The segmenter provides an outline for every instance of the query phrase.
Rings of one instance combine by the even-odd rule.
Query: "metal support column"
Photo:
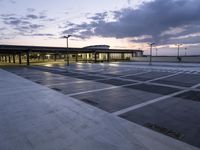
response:
[[[26,63],[28,67],[30,64],[30,56],[29,56],[30,54],[29,50],[27,50],[26,55],[26,60],[27,58]]]
[[[7,62],[7,56],[5,54],[5,62]]]
[[[107,61],[110,62],[110,53],[108,51],[107,56]]]
[[[69,51],[67,47],[67,66],[69,66]]]
[[[13,56],[13,62],[15,65],[15,54],[11,55]]]
[[[43,63],[45,60],[45,55],[43,53],[42,57]]]
[[[11,63],[11,57],[12,56],[8,55],[9,63]]]
[[[22,64],[22,55],[20,51],[19,56],[19,64]]]
[[[125,58],[124,53],[121,53],[121,58],[124,62]]]
[[[54,61],[58,60],[57,59],[57,54],[54,54]]]
[[[94,52],[94,63],[97,63],[97,54],[98,53]]]
[[[78,53],[77,51],[75,58],[76,56],[75,60],[76,58],[76,62],[78,62]]]

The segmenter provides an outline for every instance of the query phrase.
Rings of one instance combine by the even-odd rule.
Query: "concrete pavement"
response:
[[[77,100],[68,96],[22,78],[6,71],[0,69],[0,145],[0,149],[5,150],[83,150],[131,150],[135,149],[140,150],[194,150],[198,150],[198,148],[192,146],[160,134],[138,125],[120,118],[116,116]]]

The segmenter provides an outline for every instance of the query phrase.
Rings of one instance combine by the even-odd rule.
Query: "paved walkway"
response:
[[[52,90],[46,87],[42,86],[0,69],[0,147],[1,150],[77,150],[156,150],[198,150],[197,148],[173,139],[122,119],[112,114],[107,113],[97,108],[88,105],[82,102]]]

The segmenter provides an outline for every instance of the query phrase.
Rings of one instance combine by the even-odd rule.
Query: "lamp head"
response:
[[[156,43],[153,42],[151,43],[147,43],[150,45],[154,45]]]
[[[63,38],[68,38],[72,36],[73,35],[66,35],[68,36],[63,36]]]

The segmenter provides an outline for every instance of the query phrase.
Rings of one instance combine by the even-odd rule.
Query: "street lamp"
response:
[[[63,38],[65,38],[66,39],[66,46],[67,46],[67,66],[69,66],[69,51],[68,51],[68,39],[69,39],[69,37],[71,37],[72,35],[63,36]],[[66,59],[65,59],[65,66],[66,66]],[[65,57],[66,58],[66,57]]]
[[[180,55],[180,51],[179,53],[180,49],[180,46],[183,44],[176,44],[177,47],[178,45],[177,53],[177,57],[181,56]]]
[[[187,54],[187,47],[185,47],[185,57]]]
[[[152,65],[152,48],[155,43],[149,43],[150,47],[150,58],[149,65]]]
[[[154,49],[156,50],[156,57],[158,53],[158,48]]]

